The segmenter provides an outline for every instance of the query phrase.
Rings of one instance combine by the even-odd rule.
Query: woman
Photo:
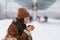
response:
[[[18,40],[26,40],[27,36],[28,35],[23,34],[26,36],[23,36],[22,33],[24,33],[24,29],[26,29],[26,23],[28,22],[29,18],[30,15],[29,15],[28,11],[24,8],[19,8],[17,17],[13,20],[12,24],[10,25],[8,29],[8,33],[6,37],[8,37],[8,35],[9,35],[16,38]]]

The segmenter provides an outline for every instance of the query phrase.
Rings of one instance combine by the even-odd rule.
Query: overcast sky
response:
[[[11,8],[10,10],[13,9],[11,10],[15,10],[23,6],[21,6],[21,5],[16,2],[13,1],[15,0],[7,0],[7,5],[6,3],[6,0],[0,0],[0,3],[4,6],[6,7],[6,4],[8,8],[8,9]],[[50,7],[46,9],[46,10],[50,11],[50,10],[54,10],[54,11],[60,10],[60,0],[56,0]],[[47,1],[50,2],[52,1]],[[40,1],[41,1],[42,0],[40,0]],[[44,1],[45,0],[43,0],[43,1]],[[11,5],[12,5],[12,6],[11,7]],[[28,5],[28,7],[29,7],[29,6]],[[39,5],[39,7],[40,7],[40,6]],[[57,10],[55,10],[55,9],[56,9]],[[45,10],[44,10],[44,11],[45,11]]]
[[[3,7],[3,10],[4,12],[6,11],[6,7],[7,7],[7,11],[8,13],[6,13],[10,15],[9,13],[12,12],[14,16],[17,11],[18,8],[20,8],[24,6],[19,5],[22,4],[22,3],[19,4],[19,3],[15,2],[15,0],[8,0],[6,1],[6,0],[0,0],[0,3],[2,6]],[[41,1],[47,2],[47,5],[45,6],[44,4],[43,6],[45,6],[46,8],[45,10],[41,10],[41,9],[39,10],[40,12],[59,12],[60,13],[60,0],[57,0],[54,3],[52,3],[54,0],[52,1],[52,0],[50,1],[50,0],[48,1],[48,0],[45,1],[43,0],[39,0],[40,3]],[[47,7],[48,6],[48,3],[52,3],[52,5],[49,6],[49,7]],[[32,2],[32,0],[29,1]],[[42,5],[38,7],[41,7]],[[3,13],[1,15],[3,15]],[[6,2],[8,2],[6,3]],[[30,5],[29,3],[28,3]],[[22,1],[22,0],[21,1]],[[43,3],[42,3],[43,4]],[[28,6],[29,7],[29,6]],[[5,14],[4,14],[5,15]],[[11,14],[12,15],[12,14]]]

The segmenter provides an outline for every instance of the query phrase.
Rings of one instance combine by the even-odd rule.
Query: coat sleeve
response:
[[[16,38],[17,40],[21,40],[20,37],[20,35],[19,35],[17,27],[13,24],[9,26],[11,27],[8,28],[8,35],[12,35],[11,36]]]
[[[8,28],[8,35],[10,35],[16,38],[18,39],[16,40],[27,40],[27,36],[26,33],[23,32],[22,35],[19,35],[17,27],[13,24]]]
[[[17,28],[13,23],[11,26],[10,24],[10,27],[8,29],[8,34],[12,36],[19,35]]]
[[[28,38],[27,34],[23,32],[21,36],[20,35],[21,40],[28,40]]]

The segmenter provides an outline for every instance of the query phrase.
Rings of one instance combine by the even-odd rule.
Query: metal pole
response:
[[[36,13],[37,15],[37,9],[36,11],[37,7],[36,5],[37,1],[38,0],[33,0],[33,19],[36,20],[36,15],[37,17]]]
[[[6,16],[5,14],[6,18],[7,18],[7,0],[6,1],[6,13],[5,11]]]

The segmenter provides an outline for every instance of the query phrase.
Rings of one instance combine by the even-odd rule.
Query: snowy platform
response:
[[[30,32],[32,33],[33,40],[60,40],[60,20],[50,19],[50,17],[47,23],[40,23],[36,21],[31,22],[33,23],[28,23],[30,24],[35,26],[35,27],[34,31]],[[7,30],[9,26],[12,21],[12,19],[6,19],[4,20],[0,20],[0,40],[2,40],[2,38],[4,38],[5,34],[6,36]]]

